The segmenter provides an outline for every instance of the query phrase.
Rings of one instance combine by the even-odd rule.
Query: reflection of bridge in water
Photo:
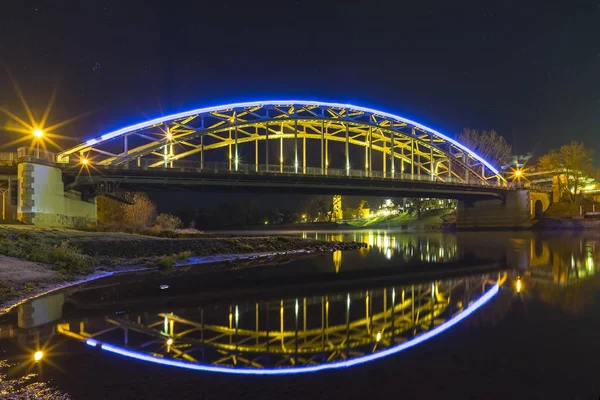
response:
[[[239,373],[259,373],[270,374],[313,371],[352,365],[373,360],[402,350],[441,333],[473,312],[495,295],[507,275],[496,273],[462,278],[370,290],[340,293],[324,296],[301,297],[182,309],[171,312],[128,314],[121,317],[89,318],[57,324],[57,332],[79,340],[93,347],[150,362],[199,370]]]

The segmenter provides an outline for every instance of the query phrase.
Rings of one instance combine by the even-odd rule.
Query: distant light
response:
[[[161,290],[164,290],[169,288],[169,285],[165,284],[163,284],[159,286]]]
[[[166,136],[167,140],[171,141],[173,139],[173,135],[169,132]]]
[[[44,355],[42,351],[36,351],[34,354],[34,361],[38,362],[39,361],[43,358]]]
[[[89,164],[89,160],[87,158],[83,158],[82,157],[81,162],[83,165],[87,165]]]
[[[173,345],[174,341],[172,338],[169,338],[167,341],[167,345],[169,346]]]
[[[516,289],[517,293],[520,293],[522,288],[522,283],[520,278],[519,277],[516,283]]]
[[[378,331],[376,335],[376,341],[379,342],[380,342],[382,336],[381,331]]]
[[[523,176],[522,175],[522,170],[516,170],[515,175],[517,177]]]
[[[43,130],[39,129],[34,129],[33,131],[33,135],[38,138],[42,138],[44,135],[44,134]]]

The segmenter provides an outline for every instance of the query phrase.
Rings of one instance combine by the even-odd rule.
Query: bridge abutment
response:
[[[476,201],[459,200],[458,203],[456,225],[458,229],[526,229],[532,227],[532,222],[530,212],[530,206],[529,191],[525,190],[520,190],[516,191],[508,191],[503,199],[475,200]]]
[[[62,176],[62,170],[51,163],[28,160],[18,163],[19,192],[17,210],[17,218],[22,222],[39,226],[58,227],[82,227],[96,222],[97,213],[95,199],[88,201],[82,200],[81,193],[76,191],[65,191]]]

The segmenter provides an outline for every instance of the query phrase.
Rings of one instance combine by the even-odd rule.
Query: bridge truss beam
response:
[[[253,164],[257,172],[262,157],[269,171],[279,169],[281,173],[290,164],[296,173],[303,174],[310,167],[319,167],[324,175],[333,164],[346,170],[349,176],[351,169],[363,168],[367,176],[378,173],[386,177],[394,177],[398,174],[427,175],[434,181],[478,181],[502,187],[506,182],[496,169],[479,156],[452,139],[436,131],[414,122],[394,115],[360,107],[331,103],[289,101],[245,103],[197,110],[162,118],[122,129],[85,142],[58,155],[58,161],[64,163],[77,163],[80,159],[93,160],[94,164],[107,166],[146,165],[152,168],[176,166],[179,160],[196,160],[200,169],[204,168],[208,158],[218,161],[227,161],[229,170],[236,171],[243,164]],[[242,147],[254,144],[254,151],[242,151]],[[275,164],[273,158],[275,150],[277,155]],[[154,159],[151,164],[144,160]],[[321,153],[316,158],[314,151]],[[381,169],[376,166],[380,161]]]

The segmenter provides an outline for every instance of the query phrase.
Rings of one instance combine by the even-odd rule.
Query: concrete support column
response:
[[[73,227],[82,227],[89,223],[95,223],[97,215],[95,199],[88,201],[82,200],[80,192],[74,191],[65,192],[62,177],[62,170],[53,165],[26,161],[18,164],[19,193],[19,201],[17,207],[17,217],[21,222],[42,226]]]
[[[456,222],[457,229],[485,229],[489,228],[494,229],[523,229],[530,228],[532,224],[530,213],[530,206],[529,191],[524,190],[506,192],[505,199],[474,200],[476,201],[460,200],[456,203],[458,203]]]

